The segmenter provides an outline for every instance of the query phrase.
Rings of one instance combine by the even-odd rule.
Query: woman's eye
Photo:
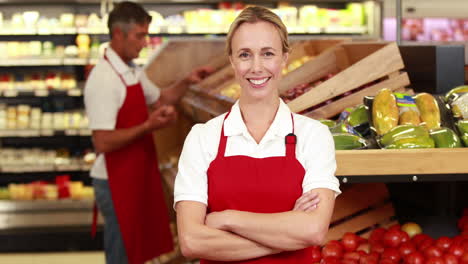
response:
[[[270,57],[276,55],[272,52],[268,51],[269,52],[265,52],[264,55],[268,57]]]
[[[249,56],[249,54],[245,52],[240,54],[239,53],[239,58],[248,58]]]

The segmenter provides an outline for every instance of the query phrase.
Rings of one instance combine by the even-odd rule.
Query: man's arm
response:
[[[170,106],[163,106],[151,112],[148,119],[144,123],[130,128],[110,130],[93,130],[92,137],[94,146],[97,152],[104,153],[119,149],[127,145],[142,136],[155,130],[166,126],[176,119],[176,113],[174,107]]]
[[[156,108],[160,105],[174,105],[180,100],[187,90],[189,86],[195,84],[199,82],[208,76],[213,70],[207,67],[200,67],[191,72],[187,77],[183,79],[176,82],[169,87],[161,89],[160,97],[155,104],[154,108]]]

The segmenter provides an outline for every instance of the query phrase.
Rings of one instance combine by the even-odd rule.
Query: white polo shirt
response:
[[[160,90],[147,77],[143,69],[130,66],[123,61],[111,47],[108,47],[105,53],[110,62],[114,67],[123,77],[126,83],[124,84],[109,63],[103,58],[97,63],[91,72],[86,83],[84,91],[84,100],[86,111],[89,121],[89,126],[91,130],[111,130],[115,129],[117,115],[126,97],[126,85],[132,85],[141,82],[146,102],[148,105],[157,101],[160,95]],[[101,179],[107,179],[108,177],[105,162],[104,154],[99,154],[90,172],[91,177]]]
[[[207,171],[212,161],[216,158],[221,132],[221,127],[226,114],[222,114],[204,124],[196,124],[191,130],[185,141],[179,162],[178,171],[175,182],[174,199],[174,206],[178,201],[187,200],[200,202],[206,204],[208,199]],[[297,137],[296,157],[306,171],[302,185],[303,193],[316,188],[325,188],[333,190],[337,195],[341,193],[338,180],[335,176],[336,166],[334,142],[328,127],[313,119],[294,113],[294,131]],[[232,156],[241,155],[259,158],[278,156],[285,156],[286,151],[285,144],[285,136],[292,132],[291,112],[287,105],[280,99],[279,108],[273,122],[259,144],[251,136],[242,118],[238,102],[232,107],[231,112],[224,123],[224,133],[228,137],[224,156]]]

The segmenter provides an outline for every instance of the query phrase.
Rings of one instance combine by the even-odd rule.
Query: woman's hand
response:
[[[295,205],[293,209],[293,211],[297,211],[310,212],[316,209],[320,201],[320,199],[318,195],[318,193],[313,190],[310,190],[297,199]]]

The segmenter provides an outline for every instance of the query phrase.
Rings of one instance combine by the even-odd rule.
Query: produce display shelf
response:
[[[340,179],[340,181],[345,183],[360,182],[411,182],[434,181],[468,181],[468,166],[465,164],[468,159],[468,148],[437,148],[433,149],[409,149],[387,150],[380,149],[358,150],[336,150],[337,168],[336,174]]]
[[[0,230],[18,229],[25,228],[63,227],[77,227],[91,224],[92,216],[93,200],[69,200],[43,201],[39,200],[31,201],[8,201],[0,201]],[[102,225],[102,217],[99,217],[99,224]]]
[[[58,90],[60,89],[52,90],[43,89],[29,90],[19,90],[13,89],[9,90],[5,90],[1,92],[1,96],[6,98],[25,97],[38,97],[59,96],[61,97],[66,96],[75,97],[79,97],[83,95],[83,89],[77,88],[73,88],[75,89],[71,89],[65,90],[66,89]],[[84,86],[79,86],[82,87]]]
[[[0,67],[11,67],[16,66],[20,67],[25,66],[78,66],[93,65],[97,63],[99,59],[77,58],[7,58],[0,60]],[[134,60],[135,64],[141,65],[147,63],[147,58],[138,58]]]
[[[33,137],[43,137],[66,136],[91,136],[91,130],[87,129],[67,129],[63,130],[45,129],[40,130],[34,129],[11,129],[7,130],[0,130],[0,138]]]
[[[20,174],[25,173],[54,172],[85,172],[90,171],[92,165],[77,164],[63,165],[43,164],[45,165],[36,164],[32,165],[0,165],[0,172],[4,174],[9,173],[18,173]]]

